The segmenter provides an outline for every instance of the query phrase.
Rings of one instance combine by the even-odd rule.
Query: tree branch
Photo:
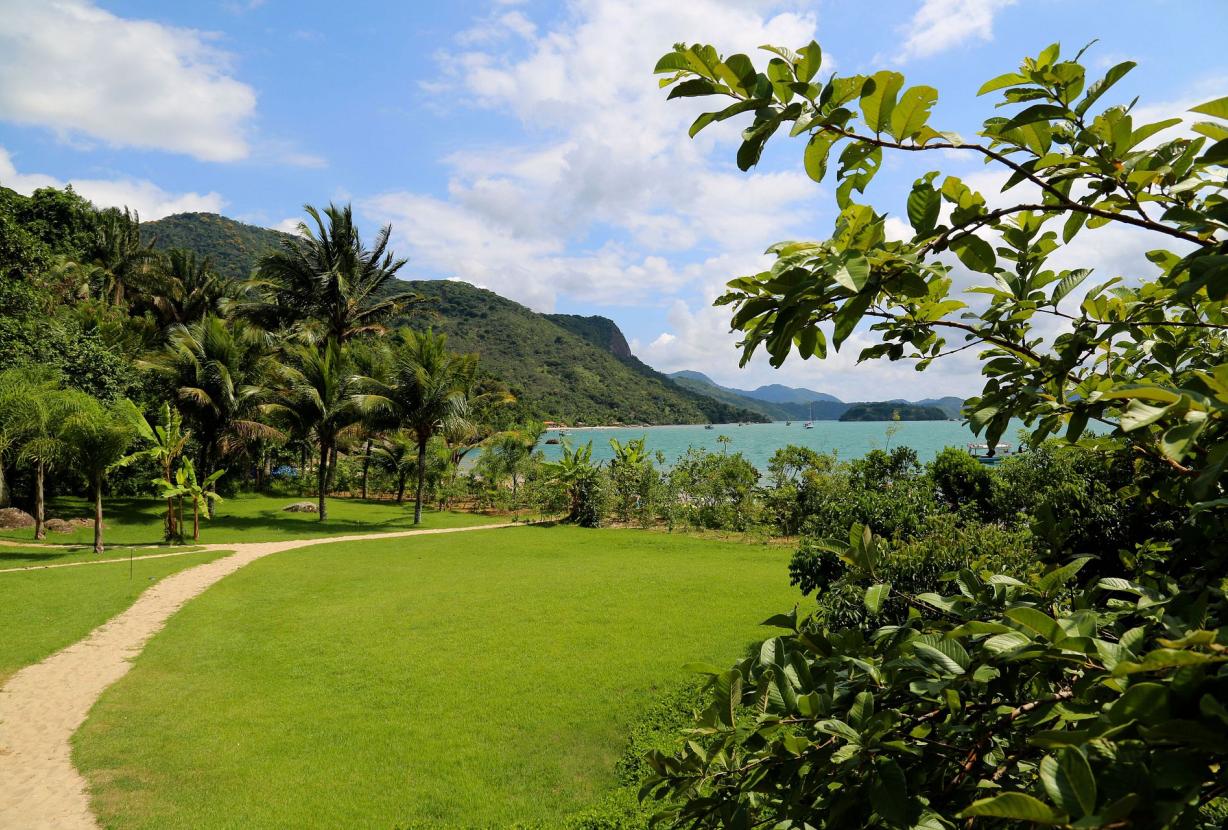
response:
[[[1058,200],[1059,205],[1066,210],[1128,224],[1183,240],[1201,247],[1210,247],[1213,242],[1145,218],[1138,218],[1085,205],[1071,199],[1051,184],[999,152],[980,144],[937,142],[918,145],[885,140],[877,136],[862,135],[852,131],[824,126],[820,130],[879,147],[914,152],[946,149],[977,152],[1013,170]]]

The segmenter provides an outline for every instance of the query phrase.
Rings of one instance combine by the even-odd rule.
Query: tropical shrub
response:
[[[947,509],[967,511],[978,517],[987,517],[991,508],[993,493],[992,477],[989,469],[974,457],[956,448],[948,447],[939,453],[928,466],[928,473],[933,482],[939,500]]]
[[[736,159],[748,170],[780,127],[806,136],[805,169],[822,181],[833,148],[840,147],[835,192],[840,215],[828,241],[779,243],[771,270],[734,280],[721,302],[732,306],[745,362],[763,345],[776,366],[793,353],[823,357],[859,330],[872,339],[860,359],[914,359],[919,370],[963,346],[980,347],[984,390],[964,406],[974,428],[995,445],[1013,417],[1026,423],[1034,450],[1054,433],[1123,462],[1135,473],[1120,495],[1175,511],[1174,522],[1133,528],[1121,575],[1085,575],[1083,558],[1053,563],[1034,581],[961,569],[951,590],[908,595],[906,617],[882,616],[895,588],[877,580],[863,592],[867,622],[839,629],[793,613],[772,618],[786,632],[733,668],[708,667],[711,704],[673,753],[656,753],[645,793],[662,800],[663,818],[678,826],[775,828],[1021,826],[1206,828],[1222,826],[1228,729],[1228,630],[1226,616],[1228,413],[1228,250],[1224,168],[1228,150],[1228,97],[1194,107],[1211,118],[1170,139],[1159,135],[1182,119],[1134,124],[1133,104],[1093,108],[1135,64],[1119,63],[1090,85],[1080,59],[1063,60],[1056,43],[980,89],[1001,94],[1006,111],[985,121],[977,143],[928,125],[937,90],[905,86],[899,72],[820,79],[821,49],[813,42],[797,52],[777,47],[762,73],[745,54],[722,58],[712,46],[678,46],[657,64],[672,97],[720,96],[725,108],[698,116],[691,134],[718,120],[754,112]],[[858,201],[890,151],[918,156],[946,152],[982,158],[1003,172],[1004,190],[1028,193],[997,208],[959,178],[932,171],[916,180],[906,203],[912,238],[887,240],[885,215]],[[1087,230],[1107,224],[1149,236],[1157,246],[1133,283],[1112,280],[1076,295],[1090,270],[1054,270],[1049,256]],[[887,546],[865,530],[852,536],[843,556],[873,574]],[[976,308],[951,296],[951,254],[978,278]],[[1041,538],[1064,525],[1052,510],[1031,517]],[[1094,418],[1112,431],[1090,440],[1083,433]],[[1051,505],[1076,496],[1069,487]],[[1038,331],[1038,318],[1058,325]]]
[[[676,512],[676,521],[688,526],[704,528],[743,531],[758,524],[759,503],[757,496],[759,474],[756,468],[739,453],[729,455],[712,453],[702,449],[689,448],[669,472],[669,485],[672,507]]]

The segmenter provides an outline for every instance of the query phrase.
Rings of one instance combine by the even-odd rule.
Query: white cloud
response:
[[[1003,8],[1013,4],[1016,0],[924,0],[911,20],[900,29],[908,35],[902,47],[901,60],[928,57],[961,45],[970,40],[991,41],[993,37],[993,26],[995,15]]]
[[[176,213],[189,212],[221,212],[226,201],[217,193],[171,193],[147,180],[126,178],[110,180],[104,179],[75,179],[65,182],[48,175],[36,173],[22,173],[17,171],[8,152],[0,146],[0,184],[27,195],[39,188],[48,187],[62,188],[70,182],[75,191],[99,207],[129,207],[137,211],[143,220],[152,220]]]
[[[247,125],[256,108],[256,92],[231,76],[227,56],[210,43],[211,36],[195,30],[172,27],[150,21],[121,18],[84,0],[0,0],[0,118],[14,123],[51,128],[65,141],[89,137],[113,146],[167,150],[209,161],[233,161],[248,156]]]
[[[779,3],[709,0],[666,5],[652,0],[574,0],[553,29],[541,30],[519,12],[497,12],[460,36],[457,53],[440,56],[445,77],[424,87],[519,121],[528,137],[520,145],[460,148],[446,159],[452,171],[447,200],[404,192],[387,193],[359,201],[359,208],[376,221],[393,221],[397,239],[415,263],[484,286],[538,308],[551,308],[559,296],[602,303],[640,303],[687,289],[700,277],[694,261],[732,251],[755,253],[812,220],[811,202],[821,193],[801,172],[739,174],[731,169],[731,144],[744,124],[719,124],[692,142],[686,130],[702,105],[667,100],[650,70],[660,56],[678,41],[711,42],[730,52],[764,43],[802,44],[814,35],[816,22],[812,14],[772,13]],[[506,44],[488,42],[515,36],[519,45],[510,58]]]

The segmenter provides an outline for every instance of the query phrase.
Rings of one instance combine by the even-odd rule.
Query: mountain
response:
[[[935,410],[924,413],[925,417],[901,417],[902,420],[937,420],[961,417],[962,398],[952,396],[914,401],[898,399],[882,402],[847,403],[832,395],[811,390],[774,384],[761,386],[754,390],[743,390],[720,385],[701,372],[683,369],[669,375],[678,384],[734,406],[740,406],[763,414],[776,420],[891,420],[891,409],[887,410],[884,418],[866,416],[872,414],[882,415],[882,411],[873,407],[916,408]],[[854,407],[871,407],[848,418],[843,417]],[[941,414],[941,418],[934,418],[935,411]]]
[[[805,389],[788,387],[778,384],[761,386],[755,390],[745,390],[719,385],[701,372],[690,370],[683,370],[669,374],[671,378],[679,384],[735,406],[740,406],[763,414],[775,420],[836,420],[849,406],[834,396]]]
[[[843,422],[860,421],[945,421],[948,417],[943,410],[936,407],[894,402],[853,403],[838,419]]]
[[[752,391],[734,390],[748,397],[772,403],[786,404],[797,403],[809,404],[814,401],[821,401],[841,403],[840,399],[832,395],[803,388],[788,387],[780,384],[771,384],[761,386]]]
[[[219,274],[235,279],[246,279],[262,254],[279,247],[282,241],[294,238],[283,232],[246,224],[217,214],[207,213],[186,213],[172,215],[159,220],[141,223],[142,238],[152,242],[157,250],[182,248],[210,258]]]
[[[416,311],[407,321],[416,326],[431,326],[448,334],[452,349],[479,352],[484,370],[507,384],[516,395],[521,415],[574,423],[688,423],[768,420],[761,412],[723,402],[681,386],[635,358],[618,326],[608,318],[571,315],[542,315],[498,295],[459,281],[414,281],[407,286],[431,300],[426,310]],[[184,248],[211,258],[220,273],[238,279],[247,278],[261,256],[292,237],[279,231],[248,225],[216,214],[185,213],[142,224],[143,236],[159,249]]]
[[[634,358],[625,337],[614,321],[602,316],[586,316],[563,314],[545,314],[544,317],[612,354],[621,360],[630,360]]]
[[[793,416],[786,408],[760,400],[753,399],[716,384],[700,372],[680,372],[669,375],[675,384],[732,406],[747,409],[773,420],[790,420]]]
[[[632,356],[621,331],[609,320],[561,315],[562,323],[492,292],[457,281],[410,281],[405,286],[429,299],[427,310],[415,312],[409,321],[416,326],[430,326],[448,335],[450,348],[480,353],[483,369],[508,384],[526,414],[549,420],[591,424],[626,423],[692,423],[767,420],[761,414],[724,403],[680,386]]]

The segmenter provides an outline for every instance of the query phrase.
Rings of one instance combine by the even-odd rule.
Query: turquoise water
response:
[[[730,437],[729,452],[740,452],[761,471],[766,471],[769,459],[778,448],[792,444],[838,455],[842,459],[858,458],[871,450],[907,445],[916,450],[921,461],[929,461],[947,445],[965,449],[967,444],[977,440],[967,425],[958,421],[884,422],[859,422],[815,421],[812,429],[805,429],[799,420],[788,426],[783,422],[739,426],[735,424],[716,425],[711,431],[700,425],[619,428],[565,429],[567,440],[574,446],[593,441],[593,460],[608,460],[613,454],[608,440],[615,437],[621,442],[646,437],[649,451],[662,451],[670,465],[691,446],[717,452],[722,449],[716,438],[723,435]],[[547,445],[543,447],[547,459],[557,459],[561,453],[560,445]],[[1012,427],[1004,437],[1014,451],[1015,431]],[[559,430],[549,430],[542,440],[559,437]],[[895,428],[894,435],[888,438],[888,427]]]

